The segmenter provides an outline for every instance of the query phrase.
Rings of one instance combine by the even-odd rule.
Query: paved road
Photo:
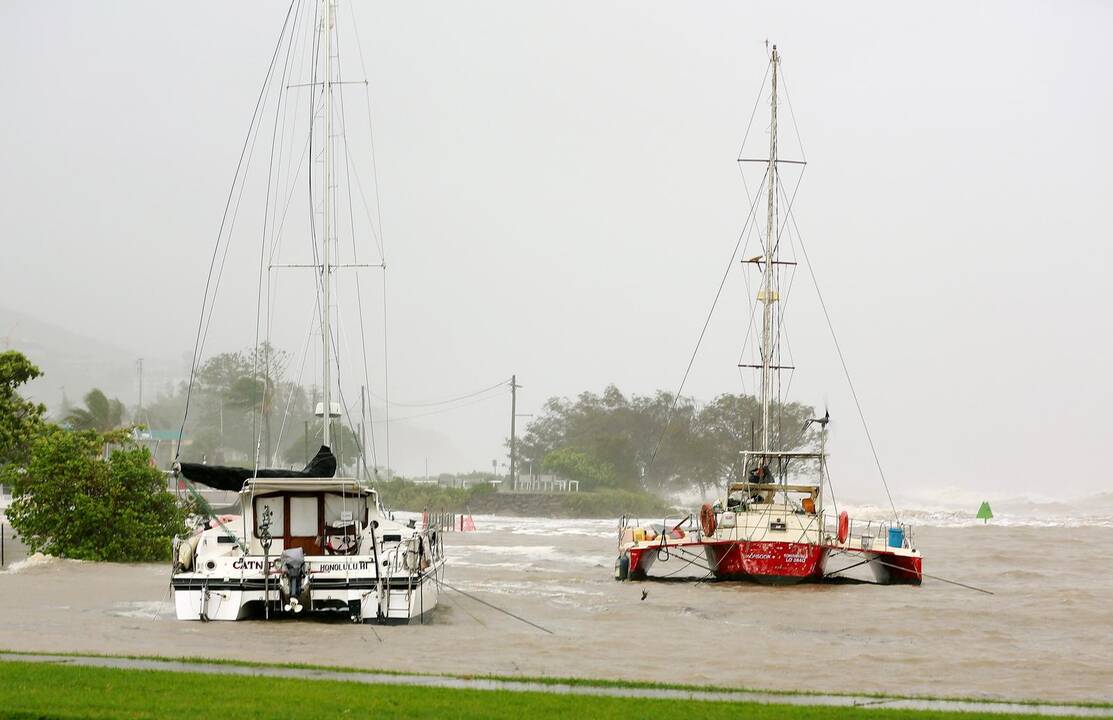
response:
[[[861,707],[959,712],[966,711],[1011,715],[1028,715],[1070,717],[1113,717],[1113,708],[1092,708],[1062,704],[1048,705],[1031,705],[997,702],[980,703],[946,700],[884,699],[866,696],[842,695],[787,695],[757,692],[703,691],[625,687],[601,687],[561,684],[546,684],[524,681],[473,679],[441,676],[399,675],[377,673],[260,667],[181,662],[165,660],[0,653],[0,662],[11,661],[49,663],[88,667],[185,672],[220,675],[254,676],[351,682],[367,684],[399,685],[510,692],[539,692],[588,696],[732,702],[748,702],[810,706]]]

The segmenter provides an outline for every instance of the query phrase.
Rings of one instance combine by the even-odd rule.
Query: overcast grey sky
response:
[[[961,492],[1069,496],[1106,490],[1112,355],[1109,291],[1113,146],[1113,5],[1098,2],[898,3],[374,2],[355,6],[373,98],[383,228],[389,265],[391,395],[413,403],[470,392],[518,373],[521,413],[537,412],[544,398],[617,384],[627,393],[676,388],[749,206],[734,161],[766,67],[765,38],[780,47],[787,86],[809,164],[797,198],[797,217],[895,494],[911,501]],[[172,364],[190,349],[215,231],[258,88],[285,12],[285,3],[4,3],[0,7],[0,186],[4,260],[0,267],[0,304]],[[792,399],[832,409],[834,481],[856,498],[883,500],[851,400],[813,293],[802,284],[788,318],[797,366]],[[489,467],[508,431],[508,397],[393,425],[395,467],[406,473]],[[735,366],[748,318],[740,268],[733,274],[685,391],[702,400],[742,389]],[[229,306],[254,308],[255,267],[247,262],[224,278]],[[214,321],[209,351],[243,348],[254,341],[251,324]],[[765,142],[764,105],[750,140]]]

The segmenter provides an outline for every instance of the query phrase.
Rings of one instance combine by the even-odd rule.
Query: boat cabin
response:
[[[379,516],[374,490],[361,486],[355,480],[330,479],[262,479],[247,482],[241,492],[241,503],[253,553],[262,553],[263,540],[269,535],[272,543],[269,552],[273,555],[289,549],[300,548],[308,556],[351,554],[356,551],[361,533]]]
[[[768,506],[780,501],[800,514],[814,515],[821,511],[822,474],[826,457],[823,453],[787,451],[783,452],[770,452],[742,451],[745,482],[729,482],[727,489],[727,510],[745,510],[752,506]]]

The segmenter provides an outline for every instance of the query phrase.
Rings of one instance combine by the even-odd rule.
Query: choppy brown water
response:
[[[5,649],[171,655],[328,664],[414,671],[572,676],[822,691],[876,691],[1069,700],[1113,700],[1113,527],[918,527],[916,541],[926,557],[924,571],[993,590],[992,596],[929,580],[921,587],[854,585],[771,587],[750,584],[677,582],[617,583],[611,578],[615,539],[611,521],[476,518],[479,532],[451,536],[447,582],[554,630],[549,636],[448,590],[433,622],[425,626],[356,626],[345,622],[185,623],[172,619],[166,566],[110,565],[54,561],[0,574],[0,646]]]

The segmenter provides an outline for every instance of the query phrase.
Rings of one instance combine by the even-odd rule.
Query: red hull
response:
[[[717,579],[741,579],[773,584],[788,584],[823,581],[826,559],[831,547],[805,543],[761,541],[710,541],[703,543],[694,543],[686,547],[701,546],[706,554],[707,565]],[[922,584],[922,557],[879,552],[867,554],[882,561],[875,564],[874,570],[879,584]],[[645,580],[658,552],[656,547],[632,548],[628,551],[628,578],[635,580]]]
[[[752,579],[762,582],[779,583],[793,583],[818,580],[823,578],[823,566],[828,548],[816,544],[764,541],[707,543],[705,548],[709,565],[716,577],[723,579]]]
[[[884,557],[884,567],[888,573],[886,584],[909,584],[920,585],[922,581],[922,556],[906,556],[887,554]]]

